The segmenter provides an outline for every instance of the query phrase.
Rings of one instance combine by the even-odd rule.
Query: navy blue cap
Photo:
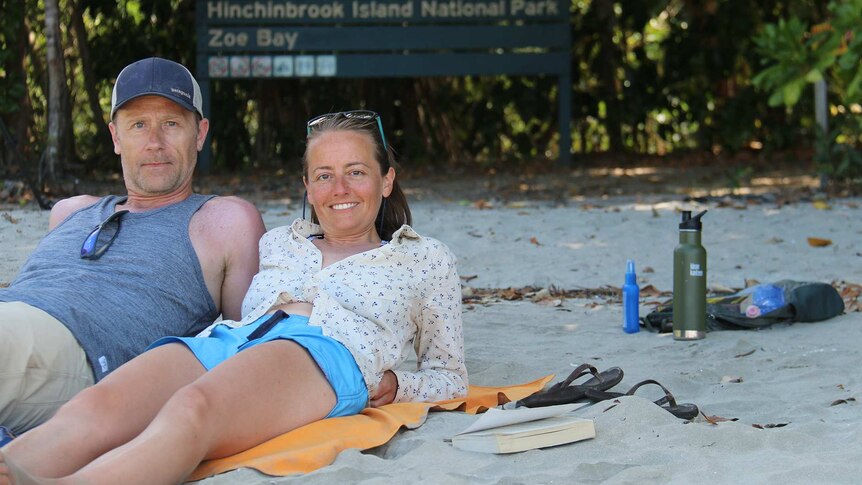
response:
[[[119,74],[113,89],[111,112],[111,120],[115,115],[117,110],[129,101],[138,97],[148,95],[154,95],[161,96],[175,102],[186,109],[204,117],[202,110],[202,99],[199,85],[187,68],[175,62],[157,57],[152,57],[129,64]]]

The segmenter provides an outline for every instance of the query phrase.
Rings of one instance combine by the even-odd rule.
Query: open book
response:
[[[564,405],[535,408],[520,408],[508,410],[490,409],[472,425],[452,438],[451,442],[455,447],[469,451],[493,453],[511,453],[579,441],[595,437],[594,421],[569,414],[585,404],[569,404]]]

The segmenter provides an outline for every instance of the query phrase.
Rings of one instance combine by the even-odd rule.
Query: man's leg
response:
[[[300,426],[324,418],[336,403],[335,393],[323,373],[305,349],[291,341],[277,340],[259,345],[237,354],[173,395],[146,429],[132,441],[102,456],[69,478],[71,483],[118,484],[177,483],[193,471],[202,459],[222,457],[237,453]]]
[[[3,458],[36,476],[47,478],[59,477],[73,473],[102,454],[124,444],[139,434],[150,422],[167,400],[179,389],[203,375],[206,370],[185,345],[173,343],[152,349],[121,366],[96,385],[84,390],[59,409],[50,420],[13,441],[2,449]]]
[[[69,330],[61,323],[44,311],[20,302],[0,302],[0,424],[19,434],[49,419],[58,408],[81,390],[93,384],[93,375],[85,353]]]

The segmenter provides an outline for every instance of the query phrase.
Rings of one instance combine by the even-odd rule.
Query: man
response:
[[[239,320],[242,300],[258,267],[258,241],[265,230],[260,214],[252,204],[235,197],[204,196],[193,193],[192,178],[198,153],[202,148],[210,125],[203,115],[199,85],[184,66],[161,58],[150,58],[128,65],[118,76],[113,90],[110,128],[115,152],[120,156],[128,196],[77,196],[56,203],[49,217],[49,231],[8,288],[0,290],[0,424],[18,434],[41,423],[73,395],[107,375],[163,335],[194,335],[219,316]]]

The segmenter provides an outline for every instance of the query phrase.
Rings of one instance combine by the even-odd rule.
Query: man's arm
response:
[[[73,197],[57,201],[52,207],[49,219],[49,231],[52,230],[65,220],[70,214],[77,210],[91,205],[97,202],[100,198],[93,196],[83,195]]]
[[[190,228],[190,235],[201,264],[209,290],[224,319],[240,320],[242,301],[254,276],[259,270],[258,243],[266,228],[260,214],[254,205],[238,197],[218,197],[207,202],[194,216]]]

